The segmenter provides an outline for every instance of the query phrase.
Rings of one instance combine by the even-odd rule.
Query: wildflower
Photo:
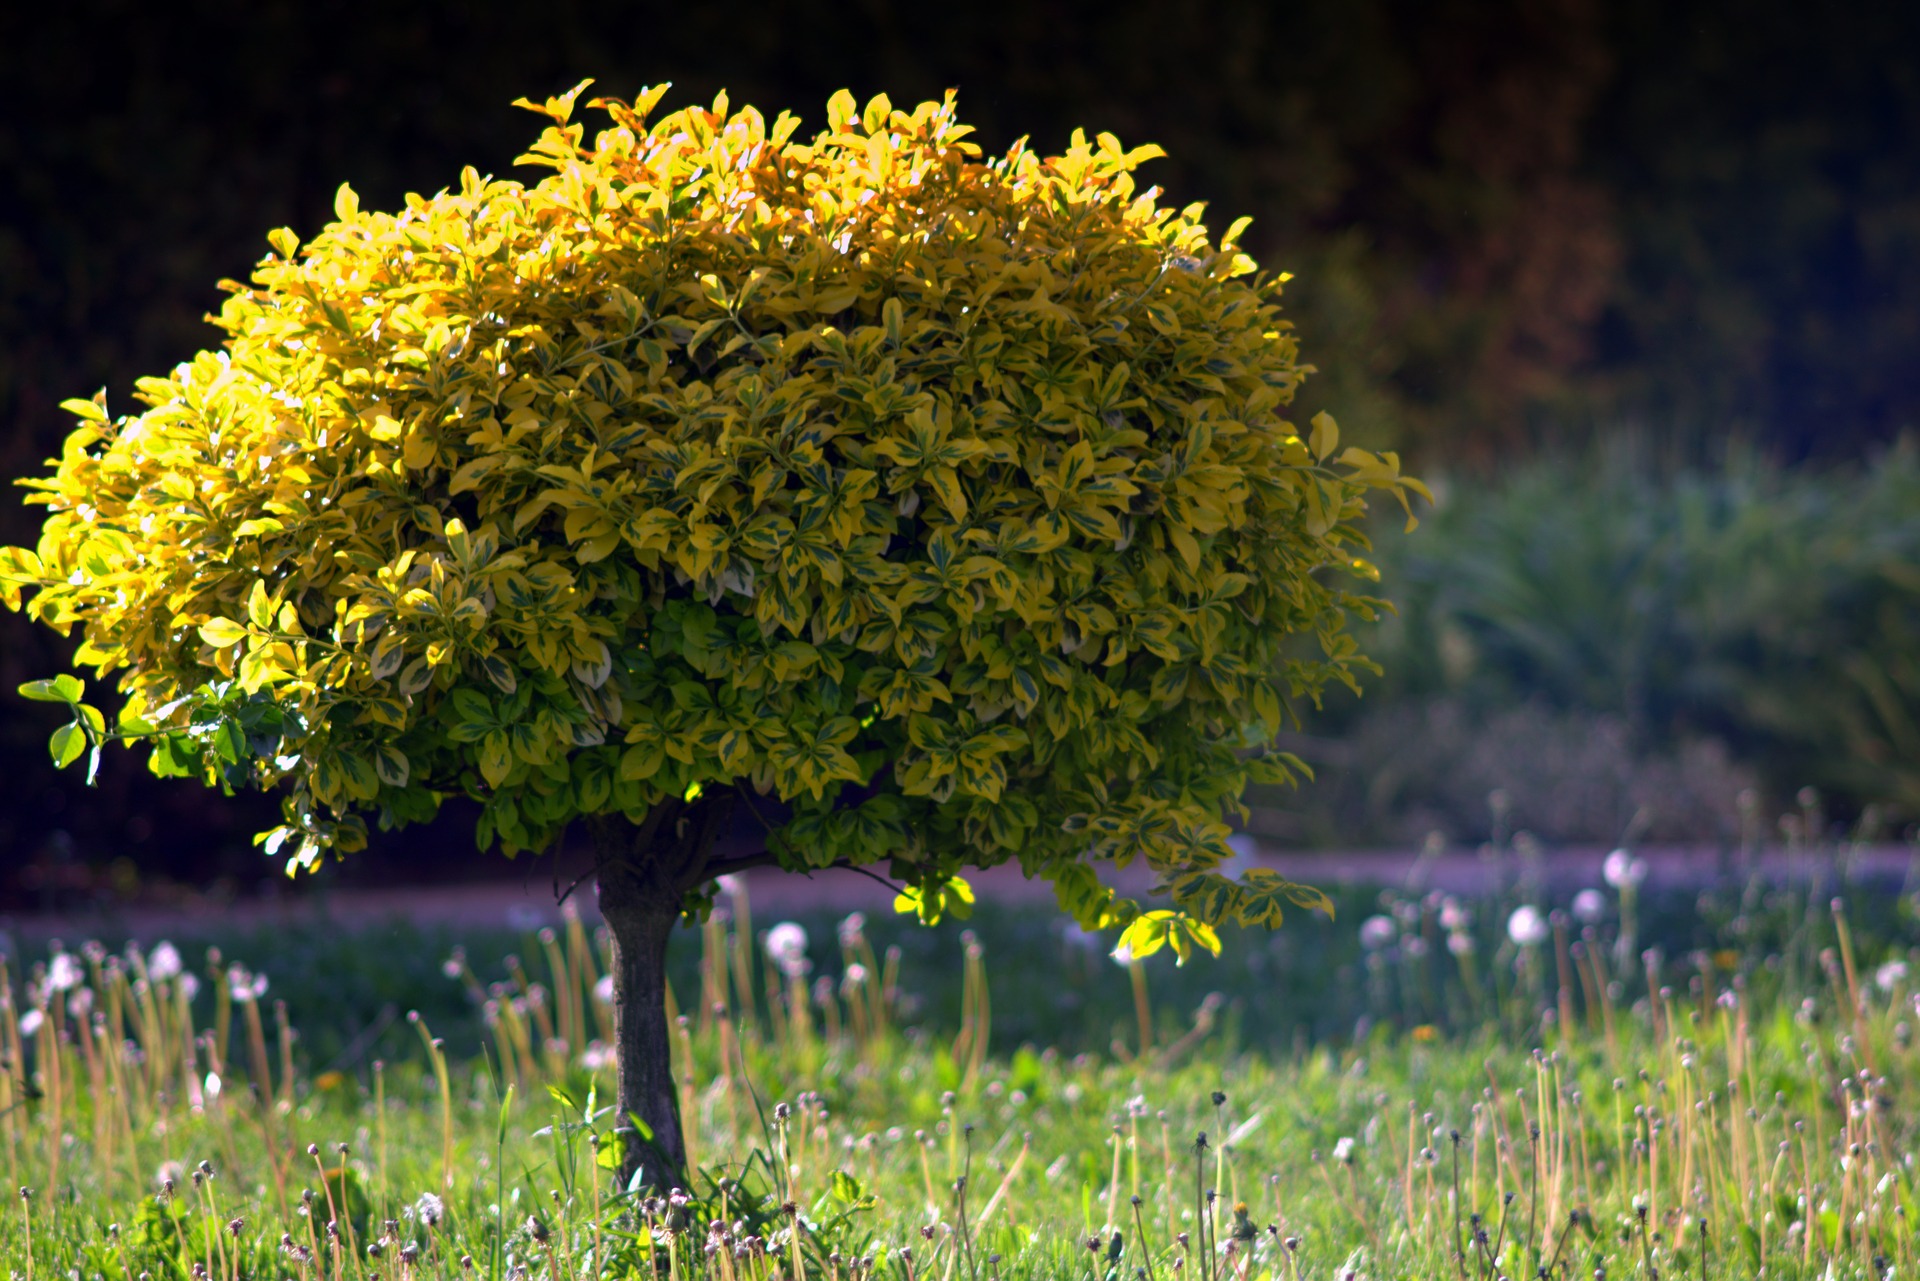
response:
[[[49,992],[70,990],[79,986],[84,981],[84,972],[77,958],[70,953],[57,952],[52,955],[46,978],[46,987]]]
[[[43,1025],[45,1016],[42,1010],[34,1008],[26,1011],[19,1019],[18,1028],[19,1033],[22,1038],[33,1038]]]
[[[601,1004],[610,1005],[614,1003],[614,978],[610,973],[597,980],[593,992],[595,1000]]]
[[[237,964],[228,969],[227,976],[229,993],[234,1003],[247,1004],[260,999],[268,989],[268,981],[265,975],[254,975],[243,966]]]
[[[147,960],[147,970],[149,978],[156,982],[163,982],[181,975],[184,969],[181,955],[175,946],[168,941],[162,940],[154,949]]]
[[[1450,932],[1460,932],[1471,928],[1473,920],[1471,911],[1456,898],[1449,896],[1442,900],[1439,913],[1439,920],[1442,927]]]
[[[1457,957],[1464,957],[1472,954],[1475,949],[1474,941],[1470,935],[1463,931],[1456,931],[1448,935],[1447,945],[1449,952]]]
[[[1585,924],[1597,923],[1605,916],[1607,909],[1607,901],[1605,895],[1596,888],[1584,888],[1575,895],[1571,905],[1574,916]]]
[[[1392,945],[1398,935],[1398,927],[1391,917],[1384,915],[1375,915],[1362,922],[1359,931],[1360,942],[1367,951],[1377,951]]]
[[[450,980],[459,980],[465,968],[465,958],[463,950],[456,947],[453,952],[442,964],[443,975]]]
[[[1110,953],[1111,959],[1124,968],[1132,965],[1134,958],[1130,945],[1123,942],[1115,947]]]
[[[613,1070],[617,1065],[617,1053],[613,1048],[600,1041],[591,1041],[580,1057],[579,1063],[582,1069],[590,1073]]]
[[[200,984],[198,978],[190,972],[183,972],[178,975],[177,987],[185,1001],[192,1002],[200,989]]]
[[[1349,1136],[1343,1136],[1336,1141],[1333,1150],[1333,1158],[1337,1161],[1343,1163],[1351,1163],[1354,1156],[1355,1140]]]
[[[1522,905],[1514,910],[1509,917],[1507,929],[1510,940],[1522,947],[1534,947],[1544,942],[1550,934],[1546,917],[1533,905]]]
[[[777,924],[764,936],[763,946],[781,973],[790,979],[804,977],[812,967],[807,957],[808,939],[806,929],[797,923],[789,921]]]
[[[1896,959],[1885,962],[1875,970],[1875,983],[1882,991],[1891,992],[1905,983],[1908,976],[1908,967],[1905,961]]]
[[[1647,866],[1644,860],[1633,857],[1627,849],[1619,848],[1609,853],[1603,862],[1603,880],[1616,889],[1625,890],[1637,887],[1647,876]]]
[[[744,878],[740,874],[728,873],[717,878],[717,884],[720,890],[731,899],[737,899],[744,893],[746,886]]]
[[[862,939],[866,920],[863,913],[856,911],[841,920],[837,928],[838,937],[843,947],[851,948]]]
[[[429,1192],[424,1194],[413,1204],[412,1211],[415,1218],[430,1228],[438,1226],[444,1217],[444,1204],[436,1194]]]

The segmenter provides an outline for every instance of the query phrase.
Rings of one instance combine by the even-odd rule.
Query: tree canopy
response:
[[[965,900],[959,870],[1015,860],[1085,926],[1130,924],[1134,950],[1207,941],[1211,924],[1277,921],[1284,904],[1323,901],[1269,871],[1222,877],[1230,817],[1249,781],[1291,780],[1302,766],[1269,746],[1297,703],[1364,667],[1344,623],[1377,610],[1360,520],[1368,490],[1424,493],[1392,454],[1341,447],[1330,417],[1299,428],[1283,416],[1304,373],[1274,277],[1203,225],[1201,206],[1167,210],[1130,173],[1157,150],[1076,134],[1064,155],[980,155],[948,99],[905,111],[836,94],[819,136],[720,99],[648,122],[661,91],[595,103],[610,121],[591,141],[572,116],[581,88],[531,107],[551,120],[525,160],[552,170],[532,186],[465,171],[457,188],[377,214],[342,187],[334,221],[305,244],[289,229],[216,317],[227,343],[139,386],[145,412],[115,419],[102,398],[68,403],[80,420],[51,476],[28,482],[48,511],[38,548],[0,548],[5,603],[81,639],[75,663],[116,676],[126,697],[116,733],[151,742],[153,771],[284,790],[285,822],[262,840],[294,870],[363,845],[368,817],[387,827],[427,819],[454,793],[482,801],[479,842],[542,849],[576,817],[647,814],[726,791],[767,818],[767,858],[793,869],[886,861],[928,919]],[[113,736],[71,676],[28,691],[76,707],[52,746],[63,764]],[[1178,911],[1144,914],[1103,887],[1088,864],[1145,862],[1172,891]]]

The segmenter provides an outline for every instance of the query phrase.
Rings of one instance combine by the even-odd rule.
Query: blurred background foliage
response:
[[[1413,537],[1382,531],[1379,561],[1399,611],[1361,644],[1385,669],[1361,697],[1333,702],[1292,745],[1321,769],[1317,785],[1268,800],[1273,833],[1323,843],[1419,842],[1430,829],[1471,841],[1523,829],[1551,842],[1738,841],[1757,814],[1795,805],[1807,787],[1830,818],[1891,834],[1920,813],[1920,450],[1909,440],[1856,463],[1782,465],[1737,445],[1711,466],[1678,463],[1644,438],[1624,433],[1568,453],[1548,453],[1508,467],[1499,476],[1441,485],[1437,510]]]
[[[1452,502],[1423,536],[1386,548],[1411,612],[1381,640],[1392,675],[1358,708],[1335,708],[1303,729],[1333,749],[1323,785],[1271,820],[1276,834],[1343,844],[1401,837],[1430,822],[1464,838],[1487,823],[1485,791],[1518,786],[1498,750],[1597,782],[1531,799],[1537,831],[1595,841],[1654,794],[1699,792],[1690,818],[1648,818],[1653,830],[1698,838],[1727,823],[1743,786],[1776,801],[1811,782],[1851,813],[1874,800],[1916,812],[1912,457],[1876,462],[1920,408],[1920,6],[1851,2],[1810,14],[1785,0],[1337,0],[926,5],[866,0],[837,8],[479,0],[460,6],[72,0],[0,10],[0,471],[35,471],[66,431],[57,402],[105,386],[116,409],[129,408],[131,383],[212,342],[218,279],[245,276],[272,226],[317,230],[344,180],[373,208],[451,183],[464,163],[505,174],[535,125],[505,104],[593,77],[608,94],[671,79],[670,104],[730,95],[818,121],[834,88],[910,102],[953,86],[990,150],[1026,134],[1050,150],[1077,125],[1168,149],[1147,173],[1178,201],[1209,200],[1217,223],[1253,214],[1249,245],[1269,267],[1294,271],[1289,302],[1316,365],[1302,411],[1333,410],[1352,440],[1404,450],[1417,470],[1449,481]],[[15,700],[0,722],[0,863],[72,880],[121,856],[193,879],[267,872],[246,842],[272,806],[154,787],[131,757],[113,762],[96,794],[45,767],[42,720]],[[0,690],[56,669],[61,642],[0,618]],[[385,868],[480,865],[463,833],[432,831],[388,852]],[[1331,757],[1371,762],[1368,740],[1433,757],[1340,774]],[[3,502],[0,541],[30,538],[31,513]],[[1607,452],[1623,432],[1645,443],[1634,463]]]

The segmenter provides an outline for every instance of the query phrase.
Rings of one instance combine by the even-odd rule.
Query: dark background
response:
[[[1784,462],[1860,459],[1920,418],[1920,4],[1808,6],[1783,0],[1294,0],[1290,3],[594,4],[570,0],[355,6],[72,0],[0,10],[0,474],[36,472],[68,428],[57,402],[105,386],[116,413],[131,408],[130,386],[212,342],[218,279],[245,276],[274,226],[316,231],[344,180],[373,208],[453,183],[464,163],[505,174],[540,122],[507,106],[596,76],[596,91],[622,96],[670,79],[669,108],[728,89],[734,102],[798,111],[812,127],[837,87],[907,105],[952,86],[990,151],[1024,135],[1057,150],[1075,125],[1168,149],[1146,172],[1178,202],[1209,200],[1215,225],[1253,214],[1250,244],[1265,265],[1297,273],[1289,295],[1318,376],[1303,408],[1334,410],[1351,437],[1403,449],[1422,474],[1482,475],[1520,457],[1622,430],[1657,440],[1673,458],[1708,457],[1735,436]],[[13,697],[16,684],[60,669],[63,643],[7,614],[0,633],[0,902],[156,877],[249,882],[271,871],[247,843],[275,807],[153,783],[133,756],[112,758],[95,792],[44,759],[51,713]],[[457,823],[382,842],[384,875],[490,870]],[[0,542],[32,541],[33,515],[0,502]]]

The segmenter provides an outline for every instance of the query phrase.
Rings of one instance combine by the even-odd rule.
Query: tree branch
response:
[[[703,868],[697,883],[715,879],[722,876],[774,864],[777,858],[771,851],[763,849],[750,854],[742,855],[732,858],[708,862]]]

